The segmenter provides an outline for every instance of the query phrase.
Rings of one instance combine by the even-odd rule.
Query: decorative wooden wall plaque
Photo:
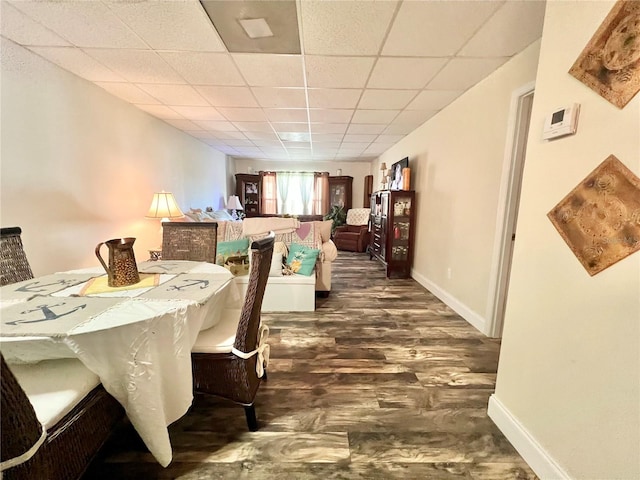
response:
[[[623,108],[634,96],[640,89],[640,1],[624,0],[619,0],[612,9],[579,56],[569,71],[569,73],[619,108]]]
[[[636,176],[613,155],[610,155],[561,201],[548,213],[548,217],[570,248],[587,271],[592,276],[640,249],[640,179]]]

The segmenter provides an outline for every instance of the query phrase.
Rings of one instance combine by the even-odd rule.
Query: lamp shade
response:
[[[154,194],[150,208],[146,216],[148,218],[158,218],[165,219],[183,217],[184,215],[178,206],[172,192],[164,192],[154,193]]]
[[[230,195],[228,199],[226,206],[226,209],[231,210],[243,210],[243,208],[237,195]]]
[[[382,171],[385,171],[387,169],[386,164],[387,163],[383,162],[380,167],[381,172]]]

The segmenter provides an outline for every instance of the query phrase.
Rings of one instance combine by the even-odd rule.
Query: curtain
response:
[[[292,172],[277,172],[276,176],[277,190],[277,209],[278,213],[286,214],[290,213],[288,206],[288,199],[290,192],[290,185],[292,176],[299,174]]]
[[[276,174],[273,172],[264,172],[259,172],[261,178],[262,194],[262,198],[261,213],[270,214],[277,214],[277,200],[278,196],[277,193]]]
[[[314,174],[310,172],[303,172],[298,174],[299,176],[299,185],[300,195],[302,206],[302,214],[306,215],[310,214],[313,209],[312,205],[313,201],[314,187]]]
[[[312,204],[312,214],[325,216],[329,211],[330,207],[329,202],[329,184],[328,180],[329,176],[329,172],[314,172],[314,196]]]

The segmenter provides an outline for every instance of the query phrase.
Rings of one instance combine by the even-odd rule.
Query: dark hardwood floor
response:
[[[332,291],[327,299],[317,299],[317,310],[312,313],[263,314],[263,319],[270,327],[271,358],[268,381],[258,391],[256,406],[260,429],[253,433],[247,431],[243,408],[214,397],[197,396],[189,413],[169,428],[174,455],[172,464],[164,470],[149,454],[128,425],[123,425],[113,436],[82,479],[179,479],[183,480],[236,479],[465,479],[492,480],[537,478],[486,414],[488,399],[494,388],[500,343],[485,337],[412,279],[386,279],[381,265],[364,254],[342,252],[333,264]]]

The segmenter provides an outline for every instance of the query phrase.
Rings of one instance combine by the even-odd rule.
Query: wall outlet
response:
[[[451,279],[452,275],[452,270],[449,266],[449,268],[447,268],[447,279]]]

